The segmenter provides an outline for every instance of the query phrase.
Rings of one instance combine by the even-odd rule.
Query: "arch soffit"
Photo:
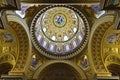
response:
[[[91,66],[97,74],[98,71],[99,73],[102,72],[108,72],[108,71],[103,62],[101,55],[101,41],[104,35],[104,34],[106,31],[112,24],[114,17],[115,16],[111,14],[107,15],[106,14],[104,15],[97,20],[94,24],[91,30],[92,30],[91,33],[88,45],[89,48],[88,49],[89,57],[91,65]],[[98,37],[99,39],[97,42],[96,38]],[[93,46],[96,50],[96,51],[93,50]],[[106,26],[101,26],[104,25]],[[101,34],[98,33],[100,32]],[[100,35],[100,38],[99,36]]]
[[[31,50],[32,47],[30,37],[28,29],[29,31],[28,26],[25,21],[25,20],[21,18],[17,15],[16,14],[11,12],[7,12],[8,23],[9,22],[14,22],[16,25],[16,23],[20,25],[21,25],[22,28],[19,28],[19,30],[22,29],[23,29],[23,30],[26,34],[27,37],[26,37],[28,41],[28,46],[29,44],[27,51],[23,50],[26,52],[27,52],[25,56],[22,54],[20,54],[20,50],[19,50],[17,59],[16,60],[16,64],[17,65],[13,66],[12,72],[11,70],[11,75],[13,73],[14,75],[14,72],[19,71],[17,72],[22,72],[22,75],[25,71],[26,73],[26,68],[27,70],[30,62],[31,56],[31,52],[32,48]],[[17,70],[18,68],[17,64],[19,64],[19,62],[21,59],[20,57],[22,57],[22,59],[25,63],[24,63],[19,66],[24,66],[22,67],[21,68],[20,70],[22,71]],[[19,27],[17,26],[19,25],[15,26],[15,27]],[[18,33],[17,30],[16,33]],[[23,45],[25,43],[24,41]],[[15,75],[20,75],[18,74],[17,74]],[[12,27],[11,25],[10,27]],[[19,36],[18,34],[17,36]],[[20,40],[19,38],[18,40]],[[14,27],[14,29],[15,29],[15,28]],[[21,33],[22,33],[22,32],[21,31]],[[19,44],[19,46],[20,46],[20,45]],[[19,47],[19,49],[20,49],[20,48]],[[25,58],[25,59],[24,60],[24,58]]]
[[[87,78],[83,70],[81,70],[83,69],[74,64],[68,61],[60,60],[52,60],[48,62],[47,63],[42,65],[43,66],[38,67],[38,70],[37,68],[33,76],[33,79],[38,79],[40,72],[43,72],[41,71],[45,69],[45,68],[50,66],[51,65],[58,64],[56,63],[61,63],[65,64],[70,67],[76,70],[79,74],[80,77],[81,75],[82,79],[87,79]]]

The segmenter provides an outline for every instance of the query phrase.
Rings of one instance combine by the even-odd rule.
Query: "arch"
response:
[[[15,58],[12,54],[8,53],[5,54],[0,56],[0,62],[1,60],[0,64],[7,63],[12,64],[10,65],[15,65]]]
[[[13,65],[9,63],[5,62],[7,63],[4,63],[0,64],[0,76],[6,74],[4,75],[8,74],[11,69],[12,69]],[[4,66],[4,67],[3,68],[3,66]]]
[[[119,65],[120,63],[120,58],[119,54],[110,54],[112,55],[108,55],[105,59],[105,65],[108,66],[112,64],[114,64]]]
[[[4,74],[9,74],[9,73],[12,69],[15,64],[15,59],[14,55],[10,53],[7,53],[0,56],[0,62],[1,60],[0,65],[0,76]]]
[[[120,76],[120,64],[116,64],[114,63],[112,64],[111,64],[107,66],[108,70],[112,73],[112,76]]]
[[[112,55],[108,55],[105,59],[105,64],[109,71],[110,72],[112,73],[112,76],[120,76],[120,58],[119,54],[110,54]]]
[[[83,80],[83,79],[86,80],[87,78],[84,72],[81,68],[74,64],[68,61],[60,60],[55,61],[57,60],[52,60],[50,61],[45,64],[44,64],[38,68],[35,72],[33,76],[33,79],[38,79],[40,74],[43,74],[41,72],[47,68],[48,67],[52,65],[59,64],[63,64],[70,68],[71,69],[73,69],[77,74],[75,75],[78,75],[80,79],[81,78]]]
[[[113,23],[114,15],[110,14],[106,14],[104,15],[97,20],[94,24],[92,28],[92,33],[91,31],[90,39],[88,45],[89,48],[88,49],[89,55],[88,53],[91,65],[92,66],[94,70],[98,77],[99,76],[110,76],[111,75],[105,65],[102,58],[101,43],[105,33],[107,31],[109,27],[113,25]]]
[[[19,17],[19,16],[12,12],[8,11],[7,14],[9,28],[10,26],[14,31],[16,34],[17,39],[19,43],[18,47],[18,51],[16,59],[16,63],[13,67],[9,74],[10,75],[24,75],[26,72],[28,68],[30,62],[31,54],[31,47],[32,47],[30,38],[28,26],[25,21],[25,20]]]

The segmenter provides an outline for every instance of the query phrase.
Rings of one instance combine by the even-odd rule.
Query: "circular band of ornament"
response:
[[[37,13],[33,20],[31,24],[31,36],[33,44],[38,51],[45,56],[50,58],[57,59],[65,59],[70,58],[78,54],[83,50],[87,43],[88,39],[89,32],[90,32],[88,20],[87,19],[83,13],[77,9],[71,6],[63,5],[51,5],[53,6],[49,6],[45,8],[44,8]]]

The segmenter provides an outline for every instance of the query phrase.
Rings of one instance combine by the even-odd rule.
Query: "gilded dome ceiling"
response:
[[[87,39],[89,31],[89,27],[88,22],[86,18],[83,13],[78,10],[77,9],[70,6],[58,5],[59,6],[55,5],[56,6],[50,6],[45,8],[37,13],[37,15],[35,16],[31,25],[31,30],[33,43],[34,45],[37,49],[40,52],[44,55],[49,54],[49,56],[51,56],[55,58],[57,56],[64,57],[69,55],[74,51],[76,51],[76,49],[81,51],[84,47],[87,41]],[[44,51],[46,53],[43,53]],[[77,54],[79,53],[74,53]],[[41,52],[42,50],[43,52]]]

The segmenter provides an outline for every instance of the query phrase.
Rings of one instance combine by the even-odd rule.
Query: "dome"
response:
[[[62,56],[67,55],[74,51],[78,48],[79,48],[81,44],[85,41],[86,36],[88,33],[88,26],[86,26],[85,21],[87,22],[87,19],[84,19],[85,16],[80,12],[74,8],[69,6],[56,6],[52,7],[49,7],[45,8],[39,12],[38,13],[35,17],[33,21],[32,30],[34,36],[33,36],[35,40],[34,40],[38,47],[42,47],[42,49],[51,55],[57,55]]]

